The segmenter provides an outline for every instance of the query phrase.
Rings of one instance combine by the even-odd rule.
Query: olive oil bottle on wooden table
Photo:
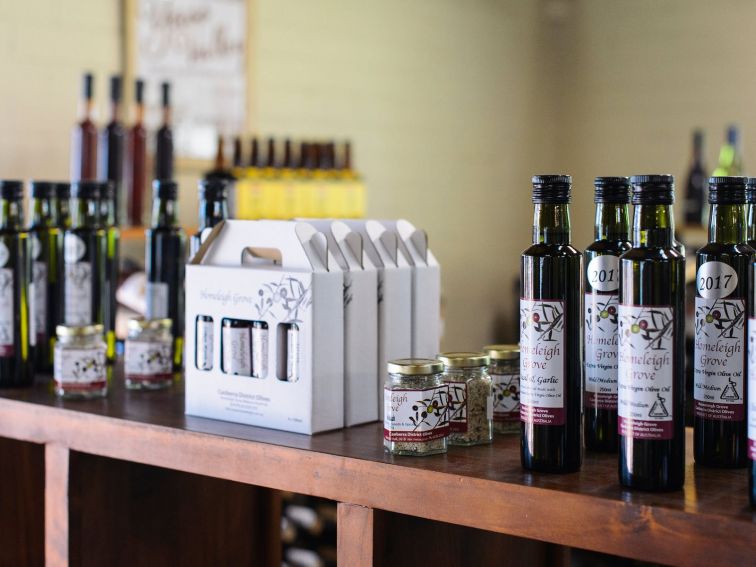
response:
[[[198,232],[192,235],[190,243],[190,258],[194,257],[210,230],[224,220],[228,218],[228,180],[220,178],[203,179],[199,183],[199,225]]]
[[[756,177],[747,177],[746,192],[746,214],[745,225],[746,243],[756,250]]]
[[[112,181],[102,182],[100,201],[100,224],[105,232],[103,256],[105,265],[105,278],[102,290],[103,296],[102,300],[104,305],[104,326],[107,349],[107,361],[113,363],[116,357],[116,335],[115,330],[117,307],[116,294],[120,269],[120,231],[117,224],[117,204],[116,200],[117,186]]]
[[[685,435],[683,406],[685,393],[684,311],[685,259],[674,245],[674,220],[672,207],[674,200],[674,178],[670,175],[639,175],[632,177],[634,213],[632,248],[620,258],[619,353],[618,396],[619,460],[619,479],[623,486],[647,490],[674,490],[682,487],[684,478]]]
[[[595,240],[584,252],[585,274],[584,318],[584,372],[585,376],[584,419],[585,448],[595,451],[613,452],[617,450],[618,439],[617,430],[618,316],[619,292],[619,256],[630,249],[629,203],[631,198],[631,189],[628,177],[596,177],[595,182]]]
[[[572,177],[565,175],[540,175],[532,178],[534,206],[533,243],[521,256],[520,345],[521,351],[521,461],[526,470],[553,472],[570,472],[580,469],[582,457],[581,415],[582,369],[581,323],[582,319],[582,254],[571,245],[569,207]]]

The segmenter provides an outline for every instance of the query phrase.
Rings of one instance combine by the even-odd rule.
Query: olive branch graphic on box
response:
[[[646,342],[644,350],[666,350],[662,345],[664,339],[672,336],[673,330],[673,320],[666,312],[650,307],[641,309],[636,315],[625,315],[619,319],[619,339],[622,346],[629,345],[634,347],[631,340],[634,335],[638,335]]]
[[[546,304],[542,302],[538,302],[529,307],[521,307],[520,313],[521,329],[521,334],[527,334],[531,331],[537,333],[536,341],[555,342],[557,339],[553,337],[554,333],[562,330],[564,326],[564,312],[561,303],[551,304]]]
[[[298,313],[310,306],[312,302],[311,289],[303,285],[301,281],[291,276],[283,276],[280,281],[263,284],[258,291],[258,301],[256,307],[258,318],[263,319],[269,315],[277,320],[282,320],[296,324],[302,323]]]
[[[735,332],[743,329],[745,321],[745,314],[741,302],[735,302],[724,299],[718,299],[709,307],[701,306],[697,306],[695,316],[695,329],[696,335],[703,331],[708,337],[710,332],[714,334],[717,338],[735,338]]]

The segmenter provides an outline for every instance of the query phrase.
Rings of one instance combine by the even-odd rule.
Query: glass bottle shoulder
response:
[[[641,261],[674,262],[684,262],[685,256],[673,248],[669,247],[660,247],[654,246],[652,247],[632,247],[620,257],[620,260]]]
[[[710,242],[697,250],[697,256],[703,255],[710,256],[751,256],[756,254],[756,250],[746,243],[724,243]]]
[[[632,246],[631,242],[624,240],[609,240],[603,239],[595,241],[589,246],[585,250],[586,255],[591,256],[596,256],[606,254],[621,255],[628,251]]]
[[[558,244],[536,243],[528,247],[522,254],[523,257],[560,257],[564,258],[581,257],[582,253],[570,244]]]

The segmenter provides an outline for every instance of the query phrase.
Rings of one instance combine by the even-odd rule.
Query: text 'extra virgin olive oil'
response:
[[[227,196],[229,180],[221,178],[210,178],[199,181],[199,225],[198,232],[191,237],[190,246],[190,258],[194,257],[204,240],[213,228],[228,217],[228,196]]]
[[[581,420],[582,370],[581,324],[582,312],[582,254],[571,245],[569,207],[572,177],[565,175],[540,175],[532,178],[534,210],[533,243],[521,256],[520,344],[521,352],[521,461],[526,470],[553,472],[570,472],[580,469],[582,456]]]
[[[104,307],[104,326],[107,349],[106,355],[109,362],[114,362],[116,357],[116,334],[115,330],[117,307],[116,294],[120,269],[120,231],[117,224],[117,185],[111,181],[102,183],[100,201],[100,224],[105,231],[104,248],[102,252],[105,264],[105,278],[102,290],[103,295],[102,299]]]
[[[685,435],[684,430],[684,316],[685,257],[676,249],[674,238],[674,178],[670,175],[640,175],[632,177],[634,213],[632,248],[620,257],[619,354],[618,395],[619,476],[622,486],[646,490],[673,490],[681,488],[684,480]]]
[[[584,395],[584,432],[586,449],[609,452],[616,452],[618,443],[617,424],[618,326],[619,287],[620,274],[618,257],[630,249],[629,203],[632,191],[627,177],[596,177],[595,182],[595,240],[584,252],[585,275],[584,318],[584,374],[585,378]]]
[[[33,378],[31,355],[30,324],[30,316],[28,292],[30,277],[30,265],[28,255],[28,236],[23,227],[23,182],[14,180],[0,181],[0,387],[10,387],[31,385]]]
[[[178,225],[178,212],[177,208],[178,186],[174,180],[155,180],[153,184],[153,196],[152,227],[146,231],[146,260],[147,282],[146,286],[147,306],[147,317],[151,319],[171,318],[172,324],[174,367],[178,369],[182,366],[184,325],[184,279],[186,256],[186,237],[184,232]]]

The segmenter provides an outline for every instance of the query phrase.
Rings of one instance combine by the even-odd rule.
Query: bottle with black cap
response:
[[[63,234],[59,226],[58,211],[56,204],[56,183],[41,181],[31,181],[31,219],[29,229],[29,248],[31,267],[31,280],[29,292],[30,316],[30,338],[35,344],[35,371],[48,372],[52,370],[56,325],[62,322],[62,310],[63,303],[61,279],[63,274],[62,267]]]
[[[110,92],[111,114],[110,120],[102,131],[100,136],[99,155],[100,159],[99,170],[99,179],[110,181],[114,186],[115,225],[119,224],[122,188],[123,180],[125,141],[125,129],[121,121],[122,91],[122,81],[120,76],[115,75],[110,78]]]
[[[199,228],[198,232],[192,235],[190,243],[190,259],[194,256],[211,229],[222,221],[228,218],[228,209],[227,192],[228,182],[223,179],[214,178],[210,179],[201,180],[199,184]]]
[[[104,319],[103,323],[107,348],[107,361],[112,362],[116,360],[116,339],[115,328],[117,307],[116,296],[120,267],[120,232],[116,220],[116,197],[117,193],[115,184],[111,181],[101,182],[100,211],[100,224],[105,232],[103,256],[105,265],[105,277],[102,290],[103,295],[102,299],[104,307]]]
[[[173,179],[174,159],[171,120],[170,83],[165,82],[161,84],[162,94],[162,124],[156,134],[155,178],[156,180]]]
[[[71,185],[71,227],[64,231],[64,321],[66,326],[83,326],[103,323],[105,306],[103,299],[103,289],[106,271],[104,252],[107,247],[105,230],[101,224],[101,192],[103,184],[98,181],[79,181]]]
[[[581,343],[582,315],[582,254],[571,245],[569,205],[571,189],[571,177],[567,175],[539,175],[532,178],[533,188],[532,199],[535,206],[533,230],[533,244],[523,252],[521,259],[520,339],[521,357],[521,461],[524,469],[549,472],[570,472],[580,469],[582,457],[581,404],[583,367]]]
[[[55,182],[55,190],[58,226],[63,231],[71,226],[70,197],[71,199],[71,184],[68,182]]]
[[[144,81],[138,78],[135,83],[135,119],[129,133],[127,166],[126,171],[128,198],[128,222],[133,226],[141,226],[144,221],[144,203],[147,179],[146,170],[146,140],[147,136],[144,124]]]
[[[153,203],[151,228],[146,231],[146,245],[145,258],[147,277],[146,293],[147,301],[147,317],[151,319],[168,318],[172,319],[172,333],[174,341],[174,367],[178,369],[182,366],[184,321],[184,279],[186,256],[186,237],[183,229],[179,227],[177,206],[178,186],[174,180],[155,180],[153,184]]]
[[[585,412],[584,431],[586,448],[595,451],[613,452],[617,450],[617,374],[618,370],[617,345],[619,282],[619,257],[630,248],[629,204],[631,197],[631,189],[628,177],[596,177],[595,182],[595,240],[586,250],[584,256],[585,267],[584,335]]]
[[[30,335],[29,296],[30,267],[28,259],[28,236],[24,230],[23,209],[23,182],[14,180],[1,180],[0,185],[0,387],[10,387],[30,385],[33,379],[32,364],[32,352]]]
[[[745,237],[745,242],[750,246],[756,250],[756,177],[747,177],[746,192],[746,204]]]
[[[637,175],[632,177],[634,213],[632,248],[620,258],[619,353],[618,393],[619,476],[622,486],[647,490],[673,490],[681,488],[684,478],[685,433],[684,429],[685,363],[684,335],[685,257],[674,247],[674,178],[670,175]]]
[[[71,153],[71,179],[75,181],[82,180],[94,180],[97,175],[97,128],[93,121],[94,104],[93,99],[93,76],[90,72],[83,75],[83,83],[80,113],[81,117],[73,131]]]
[[[687,179],[685,198],[685,223],[692,225],[702,225],[705,221],[706,166],[704,165],[703,154],[704,132],[697,128],[693,133],[693,158]]]
[[[709,182],[709,197],[710,211],[708,243],[697,251],[696,297],[695,302],[694,411],[694,455],[697,464],[720,467],[744,467],[747,462],[746,399],[747,344],[746,337],[746,320],[749,283],[748,279],[754,249],[745,243],[745,201],[746,177],[710,177]]]

